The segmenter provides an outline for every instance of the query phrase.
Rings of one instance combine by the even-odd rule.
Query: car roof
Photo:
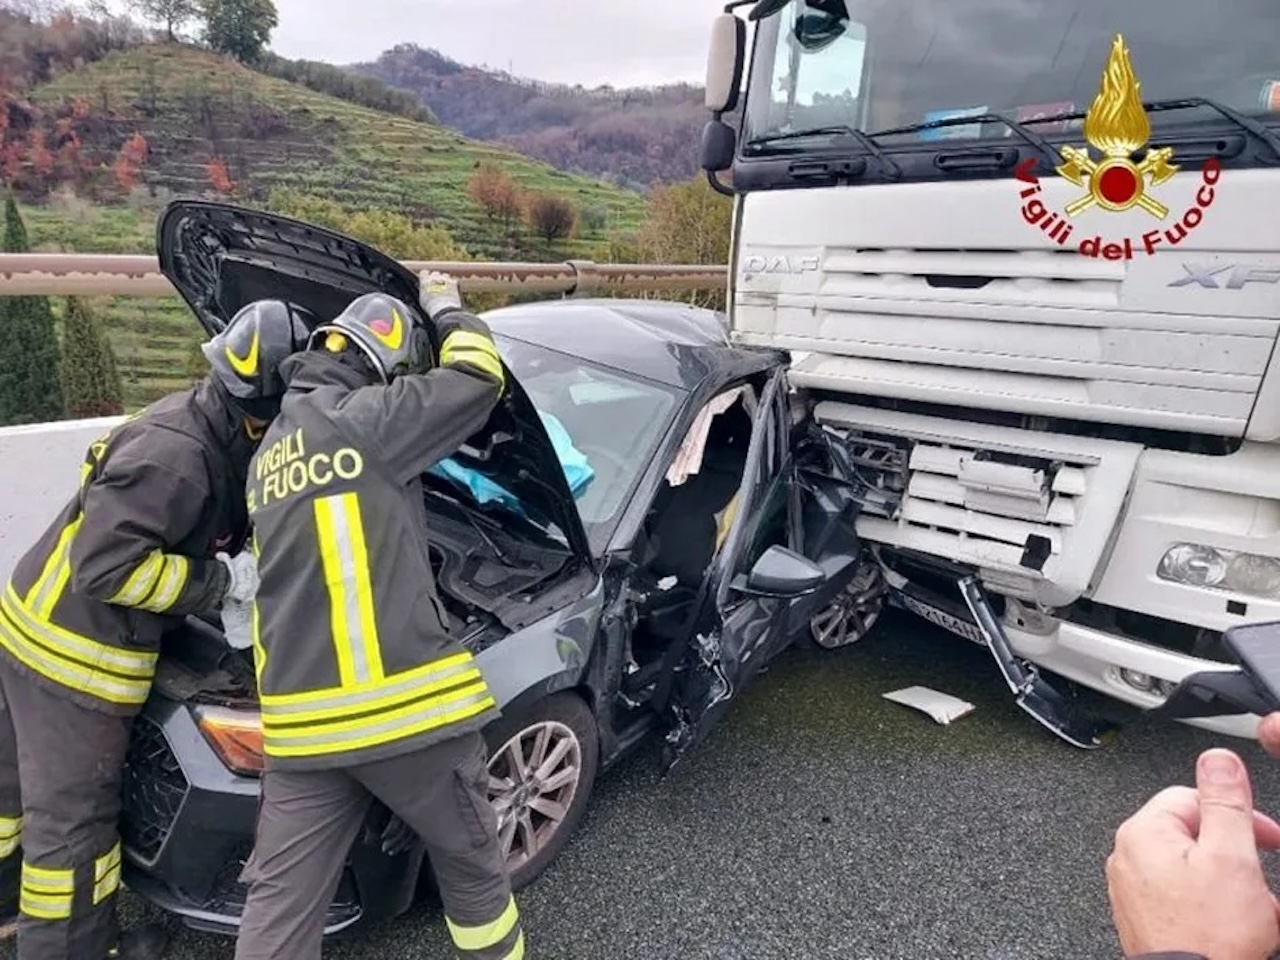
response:
[[[779,359],[766,352],[735,347],[728,340],[724,317],[721,313],[677,302],[615,299],[563,299],[508,306],[482,314],[496,334],[556,350],[604,366],[694,393],[705,380],[739,372],[748,373],[773,365]]]

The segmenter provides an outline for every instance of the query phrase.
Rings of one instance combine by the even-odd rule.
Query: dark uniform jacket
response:
[[[484,425],[500,396],[503,372],[489,338],[462,330],[468,344],[483,343],[487,356],[465,351],[480,363],[456,363],[375,386],[336,358],[318,352],[291,356],[280,368],[289,386],[280,411],[250,466],[248,494],[261,582],[255,600],[254,633],[267,768],[303,770],[340,767],[396,756],[481,727],[497,715],[497,707],[471,654],[447,634],[429,560],[422,474]],[[441,353],[448,364],[449,339]]]
[[[219,385],[207,380],[189,390],[163,398],[92,444],[82,465],[79,488],[38,541],[20,558],[0,599],[0,656],[38,683],[91,709],[124,716],[135,714],[148,697],[162,635],[189,613],[217,610],[229,580],[224,566],[212,558],[216,552],[238,553],[247,536],[244,484],[252,446]]]

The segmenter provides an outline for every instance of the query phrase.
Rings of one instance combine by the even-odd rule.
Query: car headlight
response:
[[[1189,543],[1179,543],[1169,548],[1159,562],[1156,575],[1164,580],[1185,585],[1226,591],[1272,600],[1280,599],[1280,559]]]
[[[200,706],[193,711],[200,731],[224,765],[232,772],[244,776],[260,776],[264,769],[263,750],[263,737],[260,713],[255,710],[234,709],[220,707]]]

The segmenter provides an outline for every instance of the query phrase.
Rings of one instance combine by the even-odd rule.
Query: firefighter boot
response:
[[[108,956],[108,960],[162,960],[169,942],[169,936],[160,924],[147,924],[122,933],[118,946],[113,949]]]

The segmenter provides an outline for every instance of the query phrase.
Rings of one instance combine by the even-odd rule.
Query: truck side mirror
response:
[[[736,147],[736,131],[722,120],[712,119],[705,125],[702,133],[700,163],[702,169],[709,174],[714,174],[728,169],[732,166]]]
[[[739,98],[744,69],[746,46],[746,23],[731,13],[723,13],[714,20],[708,60],[705,90],[705,106],[712,113],[717,115],[735,110]]]

